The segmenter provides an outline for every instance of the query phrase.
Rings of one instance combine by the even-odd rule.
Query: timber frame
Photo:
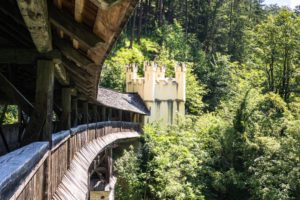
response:
[[[102,65],[137,4],[137,0],[119,0],[115,1],[97,0],[4,0],[0,6],[0,105],[18,105],[19,123],[18,140],[20,147],[35,141],[51,141],[51,134],[60,130],[66,130],[78,125],[94,122],[101,120],[122,119],[132,120],[141,118],[135,116],[141,114],[129,112],[119,112],[116,118],[112,108],[107,108],[97,102],[98,86]],[[8,152],[11,149],[2,131],[0,118],[0,134]]]

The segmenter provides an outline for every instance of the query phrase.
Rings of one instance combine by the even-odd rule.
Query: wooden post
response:
[[[92,120],[93,122],[97,122],[98,121],[97,117],[98,119],[98,114],[97,105],[93,104],[95,105],[92,105]]]
[[[102,109],[102,121],[107,121],[106,112],[106,107],[103,106]]]
[[[72,100],[72,126],[75,127],[78,125],[78,100],[79,99],[75,98],[73,99]]]
[[[53,102],[54,80],[54,64],[52,60],[37,60],[37,72],[35,104],[35,110],[31,118],[29,126],[26,131],[24,135],[23,140],[24,144],[27,144],[37,140],[49,141],[51,147],[51,139],[53,126],[52,122],[53,114]]]
[[[45,120],[43,131],[41,139],[47,141],[51,141],[52,131],[53,123],[52,125],[53,109],[53,102],[54,80],[54,65],[53,61],[47,60],[40,60],[37,62],[38,68],[37,72],[38,78],[37,76],[36,93],[36,108],[41,114]]]
[[[129,122],[133,122],[134,120],[134,116],[132,112],[130,112],[130,117]]]
[[[119,121],[122,121],[123,119],[123,111],[121,110],[119,110]]]
[[[137,114],[135,113],[133,113],[133,122],[137,122],[136,119]]]
[[[88,102],[83,102],[83,110],[82,108],[83,114],[83,123],[84,123],[88,124],[89,122],[89,115],[88,110],[89,112],[88,106]]]
[[[97,111],[98,113],[97,118],[98,123],[99,122],[103,120],[102,117],[102,106],[97,106]]]
[[[111,121],[112,119],[112,108],[107,108],[108,110],[108,121]]]
[[[60,122],[60,126],[62,130],[67,130],[71,128],[71,94],[72,92],[70,88],[63,88],[62,91],[62,113]]]
[[[53,102],[54,80],[54,65],[53,61],[47,60],[39,60],[37,63],[38,68],[37,73],[36,96],[36,100],[35,104],[36,110],[40,112],[43,117],[45,121],[42,135],[41,139],[47,141],[51,141],[52,131],[53,123],[52,125],[53,109]]]

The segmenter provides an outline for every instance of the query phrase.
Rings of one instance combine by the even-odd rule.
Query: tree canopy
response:
[[[185,62],[187,66],[187,86],[186,117],[178,117],[176,124],[161,128],[159,123],[145,126],[141,147],[137,149],[130,148],[116,162],[116,172],[120,180],[117,187],[116,196],[120,199],[268,199],[300,199],[300,189],[300,50],[300,16],[297,8],[293,10],[274,6],[265,6],[261,0],[213,0],[209,1],[191,0],[180,1],[176,0],[141,0],[119,42],[106,62],[101,85],[120,90],[125,90],[125,65],[133,62],[138,64],[142,74],[142,62],[146,60],[154,60],[167,67],[167,75],[171,77],[173,64],[177,62]]]

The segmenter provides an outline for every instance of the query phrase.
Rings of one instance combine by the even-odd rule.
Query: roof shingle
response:
[[[141,97],[136,93],[122,93],[101,87],[100,88],[99,86],[98,91],[97,101],[101,104],[107,107],[109,107],[121,110],[128,111],[140,114],[147,115],[150,113]]]

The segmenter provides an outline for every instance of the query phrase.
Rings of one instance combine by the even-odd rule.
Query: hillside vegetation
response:
[[[178,116],[176,125],[161,127],[159,123],[146,125],[140,148],[127,150],[115,163],[118,179],[116,197],[123,200],[158,199],[255,199],[300,199],[300,34],[300,16],[298,10],[291,10],[274,6],[265,6],[258,0],[213,0],[209,1],[191,0],[180,1],[176,0],[142,0],[106,63],[101,76],[101,85],[122,91],[125,89],[125,69],[127,64],[138,63],[142,74],[142,62],[149,60],[153,60],[167,67],[167,75],[172,77],[174,62],[183,62],[187,63],[187,89],[186,116]]]

